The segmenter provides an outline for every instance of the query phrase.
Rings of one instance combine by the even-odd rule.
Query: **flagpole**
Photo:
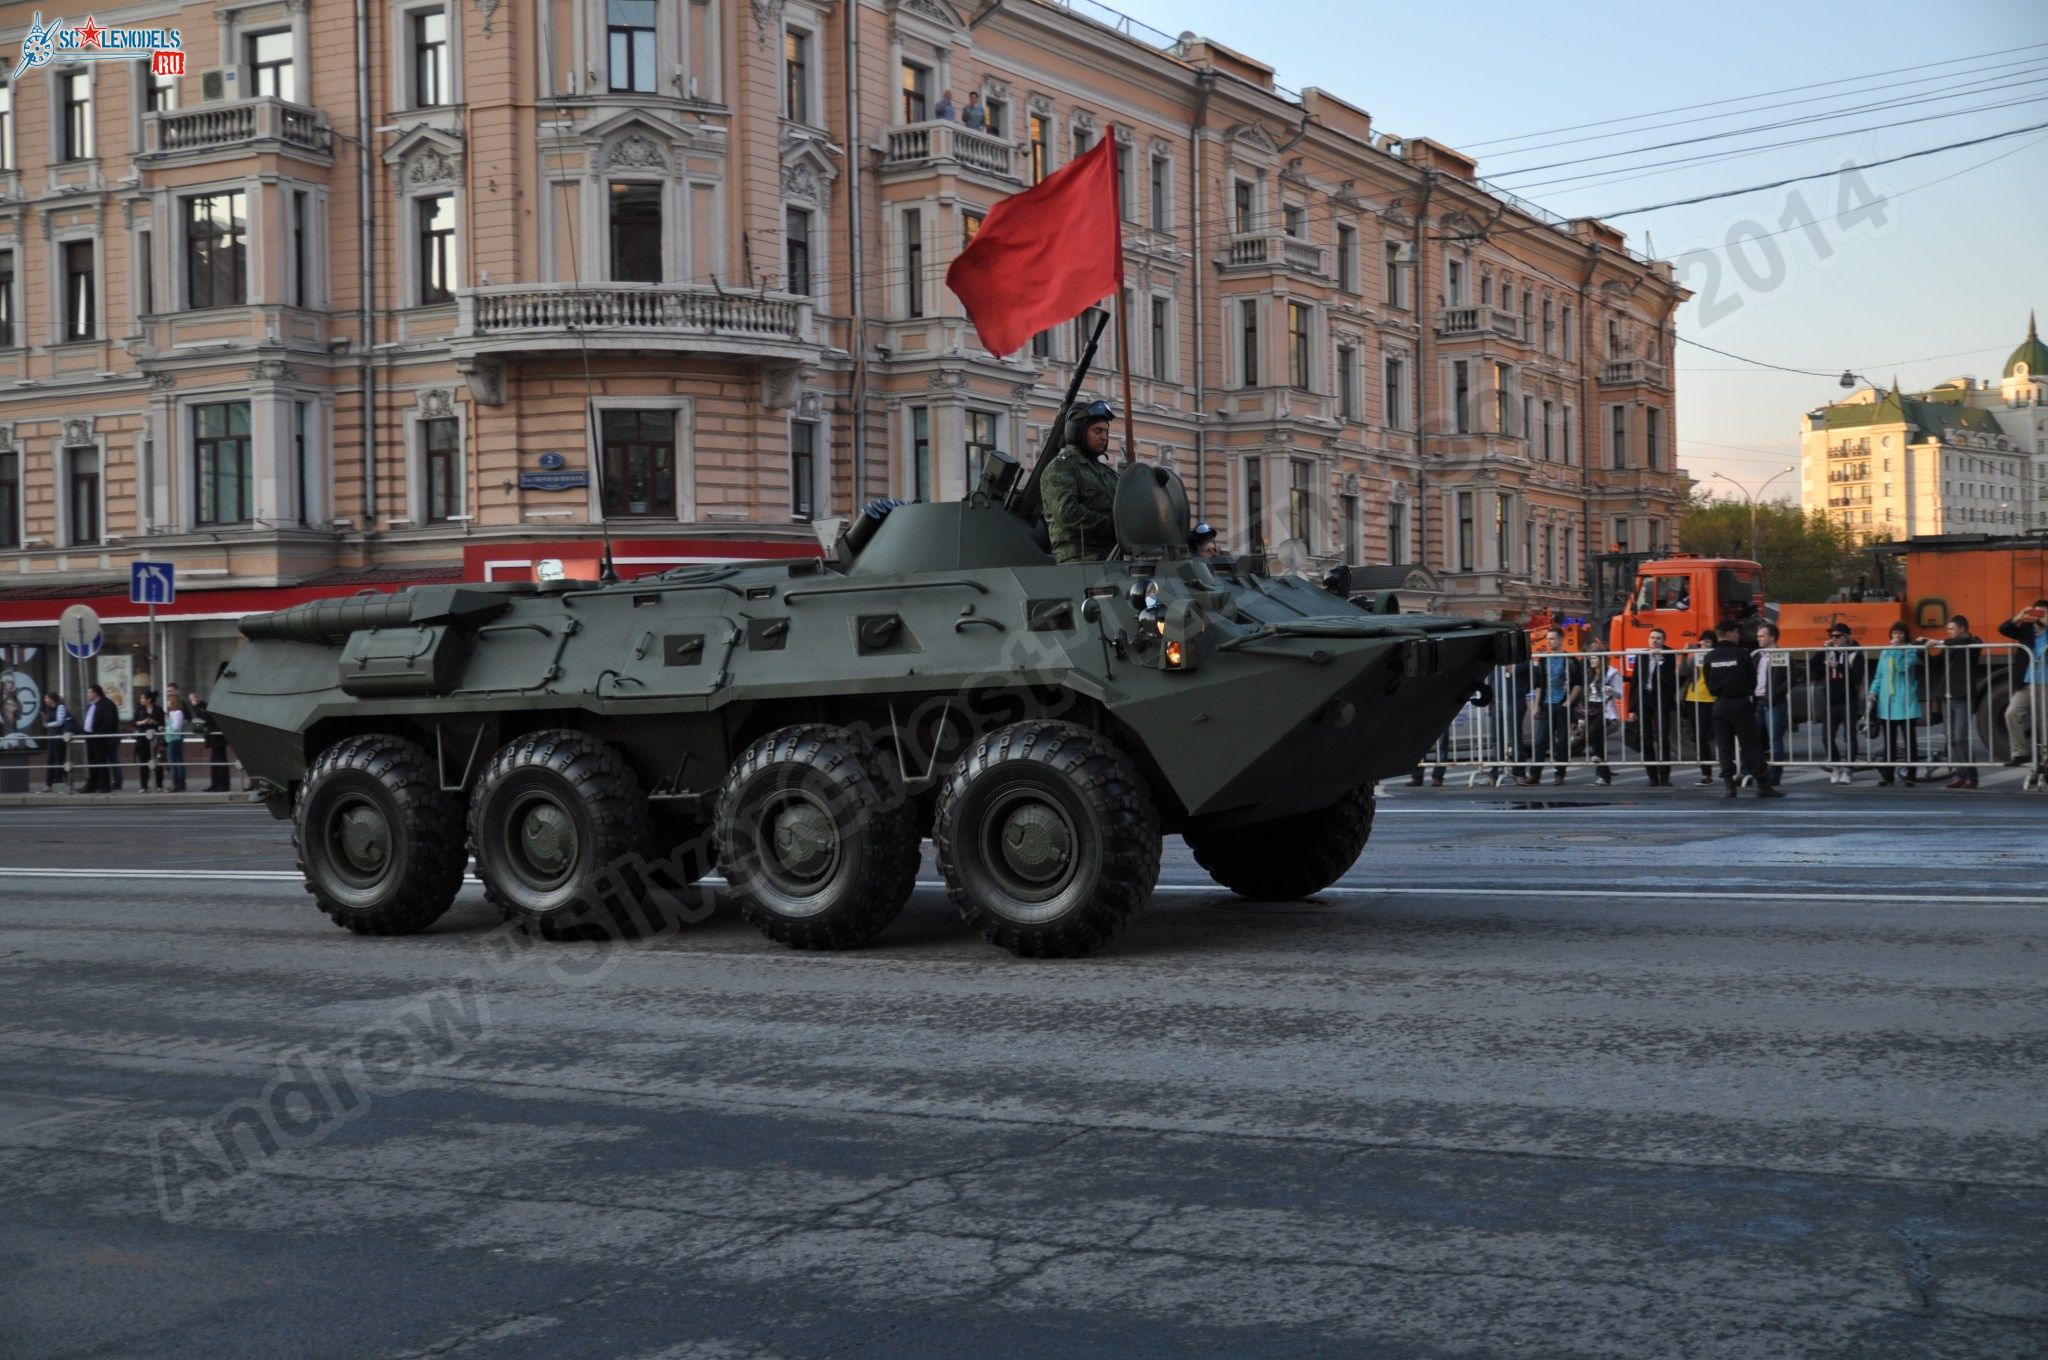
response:
[[[1118,320],[1117,361],[1121,383],[1125,448],[1123,462],[1127,465],[1135,461],[1136,447],[1134,433],[1129,340],[1129,313],[1124,274],[1125,257],[1122,242],[1122,193],[1120,159],[1116,154],[1117,126],[1111,123],[1106,129],[1111,168],[1113,207],[1117,224],[1116,307]]]

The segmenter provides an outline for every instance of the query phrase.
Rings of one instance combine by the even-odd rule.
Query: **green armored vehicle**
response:
[[[243,620],[246,641],[212,689],[212,709],[277,815],[291,818],[307,888],[335,923],[369,935],[420,931],[448,909],[471,856],[489,898],[508,918],[549,937],[642,925],[646,900],[717,868],[743,916],[772,938],[800,948],[857,946],[887,926],[913,891],[926,835],[953,902],[993,942],[1024,956],[1077,955],[1112,938],[1153,891],[1164,833],[1180,833],[1217,882],[1255,900],[1292,899],[1326,888],[1353,864],[1370,833],[1374,781],[1412,767],[1495,665],[1526,656],[1522,632],[1454,617],[1377,615],[1299,577],[1265,575],[1262,563],[1190,556],[1187,496],[1172,473],[1140,464],[1124,470],[1116,490],[1117,555],[1105,562],[1056,566],[1013,508],[1017,464],[997,454],[998,467],[965,502],[870,507],[823,559],[681,569],[624,583],[541,582],[438,586],[301,606]]]

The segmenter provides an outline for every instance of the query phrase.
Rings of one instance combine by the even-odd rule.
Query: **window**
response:
[[[607,0],[608,84],[611,91],[654,92],[656,77],[656,21],[655,0]]]
[[[902,217],[904,255],[903,261],[906,289],[906,315],[913,318],[925,316],[924,250],[920,209],[905,210]]]
[[[1503,434],[1513,433],[1511,426],[1511,395],[1512,375],[1509,366],[1503,363],[1495,363],[1496,431]]]
[[[101,542],[99,450],[95,447],[86,446],[65,449],[64,454],[67,481],[66,516],[66,546],[94,546]]]
[[[1401,245],[1390,241],[1383,246],[1384,266],[1384,285],[1386,306],[1397,309],[1406,309],[1405,281],[1400,256]]]
[[[224,525],[247,521],[251,516],[250,403],[243,402],[201,404],[192,408],[196,486],[196,519],[201,525]]]
[[[1408,560],[1407,505],[1406,501],[1390,501],[1387,508],[1388,520],[1388,541],[1387,552],[1389,564],[1398,564]]]
[[[1092,142],[1092,129],[1086,126],[1076,126],[1072,130],[1073,157],[1078,158],[1091,148]]]
[[[15,256],[12,249],[0,250],[0,348],[11,347],[17,343],[15,333]]]
[[[308,426],[308,402],[294,401],[292,410],[296,503],[296,523],[311,527],[311,487],[314,470],[309,457]]]
[[[798,296],[812,295],[811,240],[812,214],[810,210],[792,207],[786,210],[785,248],[786,252],[785,270],[787,291]]]
[[[144,107],[146,112],[167,112],[177,109],[177,77],[169,75],[159,75],[150,70],[148,63],[137,63],[144,82]]]
[[[1393,429],[1406,428],[1404,419],[1406,386],[1405,371],[1405,362],[1399,357],[1387,357],[1384,362],[1384,414],[1386,426]]]
[[[814,496],[816,472],[816,452],[817,426],[814,422],[798,421],[792,423],[790,429],[790,513],[794,519],[809,520],[815,515]]]
[[[1552,437],[1553,403],[1547,399],[1542,406],[1541,457],[1544,462],[1553,461],[1554,455]]]
[[[1338,345],[1335,354],[1338,403],[1340,419],[1348,423],[1355,423],[1359,418],[1359,398],[1357,380],[1357,351],[1352,346]]]
[[[1052,330],[1044,330],[1034,333],[1031,342],[1031,353],[1034,359],[1043,360],[1050,360],[1053,353],[1054,336]]]
[[[1048,172],[1048,129],[1046,116],[1038,113],[1031,113],[1028,120],[1028,141],[1030,180],[1034,184],[1041,182]]]
[[[1240,368],[1241,386],[1254,388],[1259,382],[1258,344],[1258,305],[1256,301],[1247,299],[1239,303]]]
[[[444,9],[432,9],[412,13],[409,24],[412,55],[412,100],[414,108],[435,108],[449,103],[448,20]]]
[[[929,407],[918,406],[910,408],[911,424],[911,492],[913,500],[927,502],[932,498],[932,484],[930,418]]]
[[[1106,321],[1106,316],[1102,309],[1091,307],[1082,312],[1075,322],[1075,353],[1077,358],[1085,352],[1090,340],[1096,333],[1097,325]],[[1112,364],[1114,352],[1114,343],[1108,345],[1110,357],[1102,360],[1106,368]],[[1105,327],[1104,334],[1109,335]]]
[[[1613,521],[1613,536],[1612,541],[1614,552],[1625,552],[1629,551],[1630,529],[1630,521],[1625,517],[1615,517]]]
[[[148,232],[138,232],[135,238],[136,286],[136,303],[138,316],[149,316],[155,312],[154,268],[152,234]]]
[[[1150,224],[1154,229],[1165,230],[1170,226],[1170,189],[1169,162],[1165,156],[1153,155],[1150,159]]]
[[[784,54],[784,116],[792,121],[807,124],[811,122],[809,86],[811,35],[795,29],[785,31]]]
[[[256,97],[270,97],[289,102],[296,102],[292,33],[287,28],[248,35],[245,41],[245,59],[250,71],[250,93]]]
[[[1463,491],[1456,493],[1457,530],[1456,549],[1456,570],[1469,571],[1473,569],[1474,538],[1474,520],[1473,493]]]
[[[603,484],[602,503],[606,517],[676,517],[676,479],[675,412],[668,410],[605,410],[601,418]]]
[[[1501,288],[1501,310],[1506,311],[1513,311],[1514,286],[1511,281],[1503,280]]]
[[[1340,511],[1342,526],[1344,553],[1343,560],[1348,563],[1362,563],[1362,546],[1358,496],[1346,494],[1340,497]]]
[[[84,71],[62,73],[58,78],[61,120],[61,159],[68,161],[88,159],[95,155],[90,76]]]
[[[662,280],[662,188],[657,184],[614,182],[609,184],[610,204],[611,281],[656,283]]]
[[[966,414],[965,465],[965,484],[970,490],[978,484],[989,457],[997,451],[997,435],[998,419],[995,412],[969,409]]]
[[[1463,306],[1465,301],[1465,268],[1462,260],[1452,259],[1446,262],[1447,273],[1446,278],[1448,305],[1454,307]]]
[[[440,417],[421,421],[421,430],[426,498],[424,511],[426,524],[446,523],[461,512],[460,423],[455,417]]]
[[[1290,535],[1301,541],[1307,551],[1313,553],[1313,499],[1311,481],[1315,464],[1302,460],[1290,460],[1289,513]]]
[[[185,200],[186,307],[196,309],[245,305],[246,301],[247,228],[244,193],[237,191],[198,195]]]
[[[453,194],[438,194],[417,199],[418,302],[421,306],[442,303],[452,298],[455,281],[455,215]]]
[[[1255,230],[1254,191],[1251,183],[1239,180],[1233,183],[1233,204],[1235,231],[1240,234],[1249,233]]]
[[[1288,203],[1283,205],[1282,216],[1283,231],[1289,238],[1302,239],[1306,230],[1306,210],[1299,204]]]
[[[1355,294],[1358,290],[1357,263],[1357,229],[1351,226],[1339,224],[1336,229],[1336,280],[1338,288]]]
[[[1662,436],[1663,411],[1659,408],[1647,408],[1645,420],[1645,468],[1656,469],[1659,465]]]
[[[1545,354],[1554,353],[1555,339],[1555,319],[1553,302],[1547,298],[1542,305],[1542,349]]]
[[[1172,370],[1170,345],[1171,301],[1165,298],[1155,297],[1150,300],[1150,350],[1151,374],[1156,379],[1171,379],[1177,376]]]
[[[21,545],[21,483],[20,476],[21,456],[18,451],[0,452],[0,549],[18,549]]]
[[[1628,429],[1627,424],[1627,407],[1620,405],[1611,407],[1610,448],[1611,468],[1622,469],[1628,467],[1627,452]]]
[[[1561,308],[1562,345],[1564,357],[1571,358],[1575,356],[1576,346],[1572,323],[1572,308],[1567,304]]]
[[[928,119],[930,84],[931,78],[929,68],[907,61],[902,64],[901,77],[903,121],[908,124],[920,123]]]
[[[1574,461],[1573,422],[1573,413],[1570,405],[1562,408],[1561,444],[1562,462],[1569,467]]]
[[[1004,139],[1007,134],[1007,101],[994,98],[984,98],[985,131],[991,138]]]
[[[1469,433],[1471,425],[1469,363],[1460,359],[1453,364],[1454,426],[1455,433]]]
[[[1622,352],[1622,347],[1619,324],[1617,320],[1611,317],[1606,322],[1606,335],[1607,357],[1611,359],[1619,357]]]
[[[1559,578],[1564,585],[1573,585],[1577,574],[1574,550],[1574,530],[1566,526],[1562,531],[1562,545]]]
[[[308,210],[308,195],[303,191],[294,191],[291,196],[291,236],[290,245],[292,269],[291,289],[293,305],[302,308],[310,306],[309,259],[307,248]]]
[[[1494,550],[1494,570],[1508,571],[1512,563],[1511,521],[1510,516],[1511,500],[1507,495],[1495,495]]]
[[[1310,305],[1291,301],[1287,305],[1288,332],[1289,384],[1296,389],[1305,392],[1311,389],[1310,325],[1313,313]]]
[[[1265,512],[1263,487],[1262,464],[1256,458],[1247,460],[1245,465],[1246,483],[1246,509],[1248,524],[1247,541],[1250,552],[1259,552],[1263,550],[1265,540],[1264,516]]]
[[[1120,217],[1126,221],[1137,221],[1137,190],[1132,171],[1132,151],[1129,145],[1118,141],[1114,152]]]
[[[95,338],[97,309],[94,242],[89,241],[66,242],[62,248],[64,287],[63,341],[85,341]]]
[[[1493,281],[1490,274],[1482,274],[1480,280],[1480,293],[1479,298],[1481,305],[1491,306],[1493,297]]]
[[[1524,438],[1533,440],[1534,436],[1533,415],[1533,397],[1526,394],[1521,397],[1521,423],[1516,433]]]
[[[0,81],[0,172],[15,169],[15,149],[12,85]]]
[[[1654,553],[1662,550],[1662,522],[1654,519],[1647,523],[1647,544],[1648,550]]]
[[[1555,574],[1555,530],[1553,526],[1545,525],[1542,530],[1542,551],[1539,567],[1539,580],[1547,583]]]

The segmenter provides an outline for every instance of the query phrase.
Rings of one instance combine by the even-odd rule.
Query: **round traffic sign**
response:
[[[89,606],[81,603],[68,606],[60,616],[59,629],[60,639],[65,650],[73,658],[81,660],[91,658],[101,650],[104,642],[104,634],[99,615]]]

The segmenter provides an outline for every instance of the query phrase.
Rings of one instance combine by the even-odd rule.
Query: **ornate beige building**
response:
[[[589,555],[601,504],[633,563],[808,548],[808,522],[882,495],[959,496],[989,448],[1031,457],[1075,361],[1077,322],[1000,361],[982,349],[941,279],[986,210],[1115,130],[1122,170],[1138,456],[1175,466],[1234,547],[1301,537],[1318,560],[1414,563],[1442,605],[1510,617],[1585,606],[1589,552],[1670,543],[1678,502],[1670,348],[1682,288],[1601,222],[1555,220],[1486,188],[1472,160],[1430,140],[1382,133],[1365,111],[1319,89],[1290,96],[1260,62],[1191,36],[1154,42],[1041,0],[966,7],[925,0],[370,0],[365,26],[342,0],[215,0],[96,10],[99,24],[180,28],[187,73],[159,81],[139,62],[32,68],[5,95],[0,130],[0,623],[43,629],[66,597],[100,596],[119,618],[131,559],[174,561],[195,675],[231,643],[233,615],[278,599],[439,575],[520,572],[540,551]],[[9,5],[0,51],[14,65],[29,7]],[[1090,386],[1113,396],[1117,377],[1106,353]]]

